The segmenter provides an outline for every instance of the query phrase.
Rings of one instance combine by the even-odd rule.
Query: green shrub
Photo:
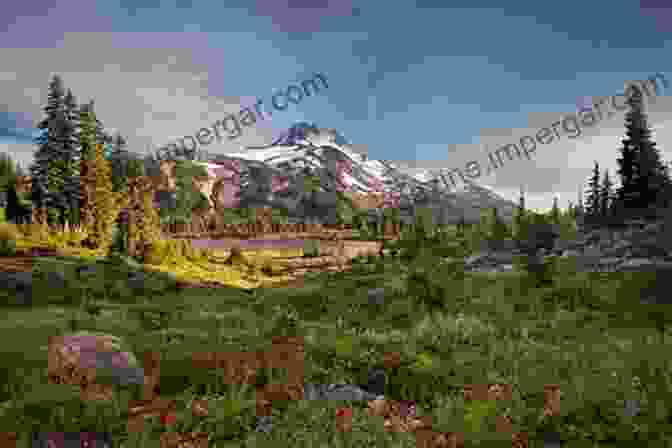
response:
[[[0,239],[0,256],[14,256],[16,253],[16,243],[14,240],[8,239]]]
[[[320,240],[305,240],[304,243],[304,257],[316,257],[320,256]]]

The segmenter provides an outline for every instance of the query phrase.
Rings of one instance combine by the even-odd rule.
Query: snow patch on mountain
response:
[[[261,183],[270,183],[273,195],[290,186],[290,179],[297,179],[308,174],[318,176],[320,180],[320,191],[330,192],[339,191],[369,193],[379,192],[385,194],[387,206],[398,207],[419,205],[427,205],[441,210],[451,216],[465,215],[469,219],[475,219],[482,209],[495,206],[499,208],[505,218],[513,212],[516,205],[488,189],[468,180],[455,186],[446,184],[447,179],[441,176],[439,171],[408,167],[391,161],[369,159],[366,155],[354,150],[352,145],[335,129],[318,128],[314,123],[300,122],[291,127],[285,134],[268,146],[250,147],[243,151],[220,156],[206,164],[208,171],[214,174],[238,177],[242,189]]]

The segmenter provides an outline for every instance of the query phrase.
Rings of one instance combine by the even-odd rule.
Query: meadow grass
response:
[[[35,294],[40,296],[32,308],[7,307],[0,322],[0,357],[2,364],[0,430],[22,433],[19,446],[27,446],[29,431],[110,431],[117,445],[128,448],[157,446],[162,427],[157,418],[149,418],[142,434],[127,433],[128,401],[141,398],[139,386],[118,387],[113,403],[83,403],[74,389],[46,384],[46,346],[48,337],[78,330],[102,331],[122,337],[136,354],[149,350],[161,352],[161,397],[178,401],[176,431],[204,431],[210,433],[210,447],[378,446],[399,448],[417,446],[414,434],[384,432],[381,418],[368,415],[366,403],[288,401],[273,406],[273,430],[267,434],[255,432],[255,393],[253,387],[227,384],[220,371],[191,368],[191,353],[268,350],[273,335],[302,335],[306,344],[305,379],[312,383],[365,383],[368,369],[381,366],[386,353],[400,352],[402,365],[389,373],[386,397],[417,402],[419,415],[431,415],[435,430],[446,432],[465,431],[466,446],[511,446],[510,435],[494,431],[495,416],[506,412],[514,418],[514,429],[527,432],[533,447],[548,431],[558,431],[570,446],[669,446],[672,437],[669,333],[664,306],[641,306],[638,292],[650,280],[637,275],[577,273],[571,260],[555,264],[552,285],[537,289],[525,272],[494,276],[465,274],[459,262],[445,263],[432,251],[405,263],[382,258],[375,263],[355,263],[352,272],[321,274],[307,279],[303,288],[260,288],[248,293],[236,288],[174,290],[159,276],[141,292],[123,289],[124,268],[105,264],[104,272],[84,283],[77,282],[58,292],[37,281]],[[502,382],[513,386],[512,400],[498,404],[473,433],[465,421],[464,385]],[[557,384],[562,392],[560,416],[543,417],[544,385]],[[339,405],[353,408],[353,430],[349,434],[337,431],[333,415]],[[192,417],[189,405],[193,399],[213,400],[209,418]],[[625,399],[639,399],[642,412],[631,418],[623,413]],[[384,305],[369,305],[366,291],[385,287]],[[269,383],[283,383],[286,373],[272,369],[264,374]],[[81,311],[82,298],[101,305],[97,315]],[[58,261],[54,260],[42,269],[58,269]]]

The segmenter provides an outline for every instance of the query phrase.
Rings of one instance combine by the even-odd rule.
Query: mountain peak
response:
[[[505,219],[512,217],[516,204],[506,200],[490,190],[471,181],[456,185],[448,185],[436,170],[406,167],[401,163],[371,159],[359,152],[336,129],[322,128],[311,122],[297,122],[272,144],[259,147],[247,147],[244,151],[220,156],[213,163],[225,163],[234,159],[255,170],[249,172],[252,177],[269,178],[276,176],[299,179],[309,172],[320,178],[318,191],[328,192],[339,191],[360,194],[382,194],[389,199],[386,205],[403,209],[421,206],[433,208],[441,215],[440,221],[458,221],[463,217],[468,221],[479,221],[481,210],[493,207],[498,208]],[[246,176],[251,185],[257,182]]]

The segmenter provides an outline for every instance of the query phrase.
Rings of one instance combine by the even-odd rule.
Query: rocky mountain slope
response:
[[[354,150],[352,145],[336,130],[320,128],[311,123],[298,123],[290,128],[287,133],[268,146],[247,148],[242,152],[217,156],[205,162],[196,162],[208,169],[208,179],[199,180],[198,185],[202,192],[211,199],[213,208],[230,207],[280,206],[290,210],[290,216],[298,220],[305,217],[327,222],[335,219],[337,192],[345,193],[363,208],[372,208],[372,214],[379,213],[381,207],[398,207],[403,219],[412,220],[415,207],[421,206],[433,208],[437,223],[456,223],[463,217],[468,221],[478,221],[482,209],[496,206],[504,220],[511,220],[516,205],[500,197],[493,192],[472,182],[467,182],[453,190],[444,185],[436,173],[425,170],[410,170],[384,160],[373,160]]]

